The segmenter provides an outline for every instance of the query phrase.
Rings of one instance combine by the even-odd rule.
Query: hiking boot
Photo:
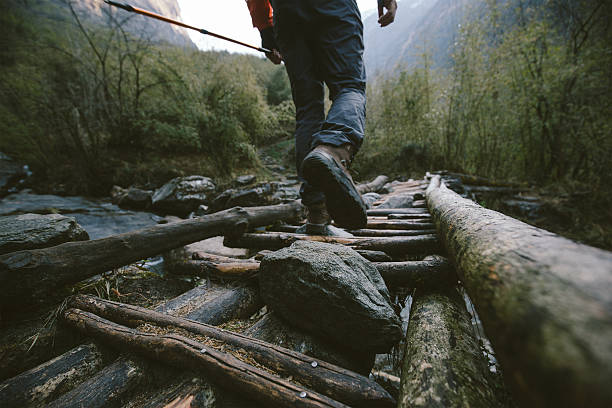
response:
[[[330,225],[331,219],[327,210],[325,202],[306,207],[307,213],[307,223],[300,227],[296,232],[300,234],[345,237],[353,237],[353,235],[339,228]]]
[[[308,183],[325,194],[327,203],[327,209],[331,217],[338,226],[350,229],[356,229],[365,228],[367,221],[366,208],[348,170],[354,154],[354,147],[348,143],[339,147],[328,145],[319,145],[306,156],[301,166],[302,173]]]

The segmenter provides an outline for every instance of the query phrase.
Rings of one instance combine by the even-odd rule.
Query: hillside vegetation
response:
[[[29,164],[33,171],[38,186],[49,186],[50,190],[71,193],[106,195],[112,185],[158,185],[177,175],[194,173],[219,178],[228,177],[240,171],[257,171],[260,166],[254,148],[292,136],[294,112],[287,79],[283,69],[268,63],[263,58],[198,51],[161,43],[153,43],[149,37],[129,34],[116,13],[106,14],[106,24],[93,23],[70,7],[63,8],[71,14],[58,19],[58,7],[53,3],[25,3],[8,1],[0,6],[1,53],[0,80],[0,150]]]
[[[525,182],[549,189],[560,197],[569,197],[576,208],[567,223],[591,230],[593,226],[588,220],[596,222],[595,230],[585,232],[599,236],[590,241],[610,247],[612,242],[610,235],[612,188],[608,180],[612,161],[612,3],[603,0],[587,1],[554,0],[497,2],[489,0],[476,3],[463,23],[451,54],[452,64],[449,69],[433,69],[430,55],[425,51],[418,67],[409,69],[396,68],[388,74],[370,80],[367,125],[368,136],[357,162],[360,173],[373,175],[381,170],[403,174],[441,168],[504,180]]]

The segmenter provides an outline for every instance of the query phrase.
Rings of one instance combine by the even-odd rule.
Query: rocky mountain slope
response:
[[[459,27],[471,6],[476,8],[477,0],[403,0],[398,3],[398,9],[395,22],[389,26],[382,29],[378,26],[376,13],[367,16],[364,21],[365,57],[368,74],[391,72],[399,64],[410,68],[420,63],[426,51],[431,58],[431,62],[434,67],[441,67],[450,64],[451,48],[456,39]]]

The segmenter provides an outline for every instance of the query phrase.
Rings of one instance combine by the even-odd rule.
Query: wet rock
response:
[[[382,203],[375,208],[381,209],[386,208],[411,208],[413,204],[414,199],[412,194],[399,194],[390,197]]]
[[[138,210],[146,210],[151,207],[153,191],[140,189],[135,187],[131,187],[128,189],[124,189],[118,186],[113,186],[110,194],[112,202],[122,208]]]
[[[364,203],[368,209],[372,208],[373,203],[377,201],[381,198],[381,195],[377,193],[371,192],[365,194],[363,194],[362,197]]]
[[[182,216],[186,216],[191,212],[197,209],[199,205],[207,205],[216,188],[216,186],[210,178],[195,175],[186,177],[177,177],[155,191],[152,197],[152,203],[153,209],[167,213]]]
[[[257,176],[253,175],[241,175],[243,176],[239,176],[234,179],[234,184],[240,186],[245,186],[255,182]]]
[[[297,188],[287,187],[277,182],[261,183],[247,189],[228,189],[216,197],[210,206],[210,211],[215,212],[238,206],[245,207],[259,206],[279,204],[297,199],[299,196]]]
[[[261,295],[265,303],[278,313],[281,317],[308,332],[328,339],[343,347],[347,347],[357,351],[372,352],[386,352],[402,338],[400,321],[391,304],[389,293],[376,267],[353,250],[343,246],[316,242],[298,241],[291,245],[264,257],[261,263],[259,277]]]
[[[501,202],[502,210],[505,212],[517,215],[530,220],[536,220],[541,217],[542,213],[543,203],[536,197],[518,196],[511,199],[504,200]]]
[[[18,185],[21,179],[22,180],[29,175],[27,167],[22,164],[15,161],[8,156],[0,152],[0,197],[2,197],[9,193],[13,192],[14,188]]]
[[[245,335],[252,337],[296,351],[309,356],[313,357],[313,361],[319,359],[365,375],[369,373],[374,363],[375,354],[371,353],[364,353],[352,351],[344,347],[339,347],[313,335],[309,334],[280,318],[273,312],[268,312],[256,323],[244,332]]]
[[[56,214],[43,215],[33,214],[24,214],[22,215],[0,217],[0,254],[22,250],[43,248],[53,246],[72,241],[81,241],[90,239],[87,232],[78,224],[74,218]]]

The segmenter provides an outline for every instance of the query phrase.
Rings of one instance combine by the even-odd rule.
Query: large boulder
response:
[[[211,199],[211,195],[216,191],[216,186],[210,178],[195,175],[186,177],[177,177],[155,191],[152,197],[152,203],[153,209],[166,213],[185,217],[191,212],[195,210],[201,205],[207,205]]]
[[[325,337],[339,345],[358,351],[385,353],[402,338],[401,323],[391,304],[389,293],[376,267],[352,249],[343,246],[316,242],[298,241],[290,246],[265,256],[261,263],[259,275],[261,295],[265,302],[283,318],[310,333]]]
[[[56,214],[41,215],[35,214],[25,214],[21,215],[9,216],[0,217],[0,254],[22,250],[43,248],[53,246],[72,241],[81,241],[90,239],[87,232],[78,224],[74,218]]]
[[[399,194],[391,196],[382,203],[376,207],[377,209],[392,208],[410,208],[413,206],[414,194],[404,193],[403,194]]]
[[[153,191],[140,189],[135,187],[131,187],[127,189],[124,189],[118,186],[114,186],[111,190],[111,199],[113,203],[118,205],[121,208],[139,210],[146,210],[151,206]]]

